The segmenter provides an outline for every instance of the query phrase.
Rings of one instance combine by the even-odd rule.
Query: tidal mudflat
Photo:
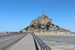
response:
[[[54,50],[75,50],[75,34],[35,34],[40,38],[49,46]]]

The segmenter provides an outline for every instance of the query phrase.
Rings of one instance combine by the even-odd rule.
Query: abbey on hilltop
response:
[[[46,25],[49,21],[52,25],[53,24],[52,19],[49,19],[47,15],[44,15],[44,9],[42,15],[43,16],[36,18],[38,19],[32,20],[30,25],[34,24],[35,25],[39,24],[37,23],[41,24],[45,24]]]
[[[47,15],[44,15],[44,9],[42,15],[42,16],[37,18],[37,19],[31,21],[30,27],[29,25],[28,27],[23,29],[23,30],[20,31],[23,32],[27,32],[25,31],[29,32],[40,33],[53,34],[71,34],[71,31],[67,30],[64,29],[54,24],[53,23],[52,19],[49,19]]]

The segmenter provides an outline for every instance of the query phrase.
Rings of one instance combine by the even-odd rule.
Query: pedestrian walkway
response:
[[[22,42],[17,45],[13,50],[36,50],[34,40],[31,34],[27,34]]]

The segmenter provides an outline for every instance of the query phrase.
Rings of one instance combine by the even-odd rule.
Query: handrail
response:
[[[51,50],[51,48],[46,45],[40,38],[32,33],[32,35],[34,39],[37,44],[39,50]]]

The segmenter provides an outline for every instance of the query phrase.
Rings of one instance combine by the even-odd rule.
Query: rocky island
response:
[[[53,23],[52,19],[49,19],[47,15],[44,15],[44,11],[43,10],[42,16],[41,16],[34,20],[32,20],[30,26],[28,26],[28,27],[23,29],[23,30],[20,31],[23,32],[32,32],[37,33],[50,34],[71,34],[71,31],[69,30],[67,30],[58,26],[54,24]]]

